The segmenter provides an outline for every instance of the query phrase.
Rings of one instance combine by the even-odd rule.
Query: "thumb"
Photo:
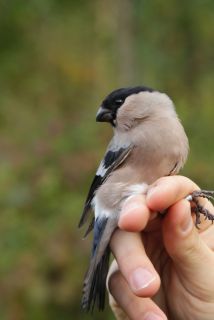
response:
[[[164,244],[167,252],[174,262],[174,267],[184,285],[188,286],[189,290],[193,289],[193,295],[206,291],[209,296],[208,290],[210,290],[210,296],[213,296],[214,284],[214,272],[207,272],[209,267],[214,265],[214,256],[211,250],[202,239],[198,231],[194,226],[193,220],[191,214],[190,203],[186,200],[182,200],[171,206],[164,219],[162,227]]]

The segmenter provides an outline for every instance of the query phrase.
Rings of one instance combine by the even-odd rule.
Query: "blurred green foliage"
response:
[[[111,90],[122,86],[144,84],[167,92],[173,99],[190,139],[191,151],[184,173],[203,187],[214,188],[214,171],[212,166],[214,161],[213,140],[214,62],[213,58],[214,38],[214,2],[210,0],[175,0],[169,1],[111,0],[107,1],[31,0],[0,0],[0,193],[0,253],[0,319],[6,320],[105,319],[113,319],[107,308],[104,314],[85,315],[79,310],[82,281],[87,265],[90,249],[90,241],[81,241],[82,232],[77,229],[78,220],[90,181],[111,135],[111,129],[94,123],[95,114],[100,102]]]

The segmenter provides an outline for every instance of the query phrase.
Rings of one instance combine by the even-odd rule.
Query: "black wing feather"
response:
[[[102,183],[102,176],[96,174],[93,180],[87,196],[84,207],[79,224],[79,228],[80,227],[84,224],[87,219],[89,210],[91,209],[91,203],[93,199],[95,192],[99,187]],[[93,229],[93,226],[92,227]]]
[[[79,227],[81,227],[86,221],[91,208],[91,203],[94,197],[96,191],[104,182],[115,169],[123,163],[130,153],[134,146],[130,146],[126,148],[120,148],[119,150],[112,152],[114,151],[108,151],[105,156],[104,159],[103,164],[104,168],[108,168],[104,176],[99,175],[95,175],[88,193],[85,203],[82,215],[79,223]],[[91,224],[90,231],[93,227],[93,220]]]

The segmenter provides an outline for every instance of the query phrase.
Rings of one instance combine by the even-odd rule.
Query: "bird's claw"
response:
[[[194,191],[191,195],[192,197],[196,198],[200,197],[209,199],[210,200],[214,200],[214,191],[200,190],[196,190],[198,191]]]
[[[186,199],[194,204],[192,210],[195,214],[196,215],[196,219],[195,224],[198,229],[201,222],[200,215],[204,215],[205,219],[207,219],[211,221],[213,224],[214,219],[214,215],[210,213],[208,209],[204,208],[200,203],[198,198],[205,198],[209,200],[214,200],[214,191],[198,190],[191,193],[191,194],[186,197]]]

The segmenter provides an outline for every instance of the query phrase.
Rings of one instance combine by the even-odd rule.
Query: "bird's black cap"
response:
[[[142,86],[138,86],[136,87],[120,88],[110,93],[103,101],[101,107],[98,112],[96,117],[96,121],[101,122],[108,122],[112,124],[113,127],[115,125],[114,120],[116,119],[116,115],[118,110],[122,105],[127,97],[133,94],[136,94],[143,91],[153,92],[154,90],[148,87]]]
[[[118,105],[120,104],[119,101],[124,102],[125,99],[129,96],[133,94],[136,94],[142,91],[146,91],[151,92],[155,91],[151,88],[144,86],[135,86],[137,87],[132,87],[122,88],[115,90],[108,95],[104,100],[102,104],[102,106],[108,109],[112,108],[112,104],[113,106],[118,100]]]

